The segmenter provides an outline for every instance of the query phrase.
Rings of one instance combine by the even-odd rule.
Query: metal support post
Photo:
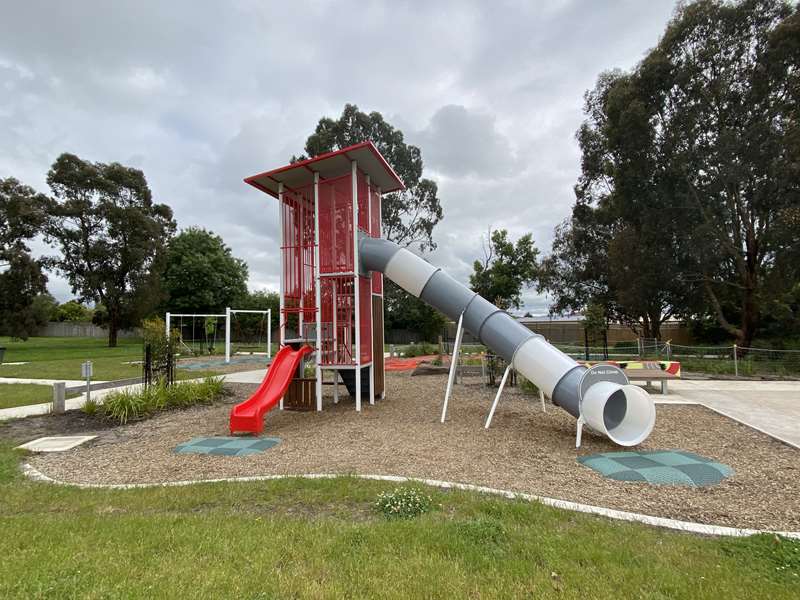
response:
[[[449,375],[441,416],[441,423],[445,422],[449,400],[452,390],[455,375],[457,359],[463,335],[463,312],[459,318],[456,336],[452,354]]]
[[[314,257],[315,299],[316,308],[315,315],[316,342],[315,363],[316,395],[316,411],[322,411],[322,385],[323,381],[321,365],[322,361],[321,302],[320,277],[319,238],[319,172],[314,172]]]
[[[230,359],[231,351],[230,353],[231,343],[231,311],[230,307],[226,307],[225,312],[225,364],[230,363]]]
[[[499,386],[496,395],[485,424],[485,429],[488,429],[490,425],[503,390],[512,367],[508,365],[505,370]]]
[[[360,326],[360,286],[359,267],[358,244],[358,206],[357,163],[354,159],[351,163],[352,205],[353,233],[353,261],[354,283],[354,307],[355,313],[354,318],[355,334],[354,357],[355,367],[356,409],[359,413],[362,409],[361,384],[361,354],[360,347],[361,343]]]

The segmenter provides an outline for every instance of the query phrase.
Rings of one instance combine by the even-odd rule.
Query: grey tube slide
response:
[[[531,331],[511,316],[421,258],[388,240],[364,237],[358,245],[362,271],[380,271],[405,290],[456,321],[463,314],[463,327],[500,356],[518,372],[537,386],[557,405],[596,431],[622,446],[634,446],[644,441],[652,431],[655,421],[655,409],[651,397],[641,387],[629,384],[622,371],[613,367],[587,369],[547,342],[544,337]]]

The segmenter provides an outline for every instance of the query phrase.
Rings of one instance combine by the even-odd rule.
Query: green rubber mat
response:
[[[232,437],[200,437],[181,444],[174,449],[177,454],[202,454],[232,456],[244,456],[262,452],[271,448],[281,441],[277,438],[254,438]]]
[[[578,457],[578,462],[596,471],[605,477],[621,481],[641,481],[656,485],[678,485],[700,487],[715,485],[733,474],[733,470],[728,466],[689,452],[672,450],[644,451],[614,452]]]

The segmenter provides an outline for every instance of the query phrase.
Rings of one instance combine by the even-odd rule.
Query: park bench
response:
[[[578,361],[587,366],[595,364],[612,364],[621,368],[630,381],[645,381],[646,386],[649,386],[656,381],[660,382],[661,391],[662,395],[668,395],[668,381],[673,380],[680,379],[680,370],[675,374],[662,369],[658,361],[631,361],[637,366],[631,366],[631,363],[616,361]]]

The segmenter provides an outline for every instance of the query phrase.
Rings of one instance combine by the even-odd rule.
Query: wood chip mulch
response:
[[[641,449],[680,449],[700,454],[731,466],[736,474],[716,486],[704,488],[664,487],[606,479],[576,461],[578,455],[622,450],[604,438],[585,432],[583,448],[574,449],[575,419],[550,403],[543,415],[537,397],[507,387],[489,431],[482,428],[495,391],[473,379],[455,387],[446,424],[438,423],[446,380],[442,377],[411,377],[409,373],[389,373],[386,398],[358,414],[343,385],[338,406],[333,404],[331,386],[326,386],[324,412],[273,411],[267,415],[264,435],[280,437],[282,443],[261,454],[239,457],[174,454],[175,445],[198,436],[227,435],[230,405],[247,397],[256,385],[230,385],[235,396],[217,405],[163,413],[151,419],[111,429],[92,442],[65,453],[30,456],[29,462],[48,476],[68,482],[95,483],[135,483],[278,474],[324,473],[402,475],[470,483],[664,517],[721,525],[800,531],[800,451],[700,406],[658,405],[656,429]]]

